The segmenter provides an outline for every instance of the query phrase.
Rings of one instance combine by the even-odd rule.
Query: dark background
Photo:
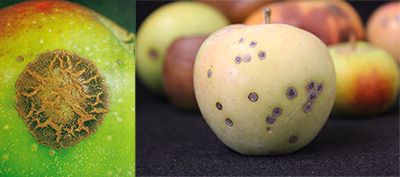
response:
[[[136,95],[136,176],[288,176],[298,176],[302,175],[313,176],[327,175],[332,176],[362,176],[366,175],[371,176],[399,176],[399,103],[397,102],[391,110],[379,116],[359,119],[348,119],[331,116],[317,137],[309,144],[298,151],[291,154],[278,156],[248,156],[239,154],[225,146],[214,134],[204,120],[199,112],[186,112],[179,110],[170,104],[167,99],[155,96],[145,88],[137,77]],[[136,6],[137,15],[136,28],[138,28],[144,19],[156,8],[168,2],[164,1],[137,1]],[[364,25],[374,9],[387,1],[348,1],[361,15]]]

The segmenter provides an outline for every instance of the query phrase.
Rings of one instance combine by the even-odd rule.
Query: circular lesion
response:
[[[99,126],[110,109],[110,95],[108,87],[104,79],[97,68],[92,61],[75,53],[63,50],[56,50],[54,51],[47,51],[40,54],[31,62],[27,66],[21,74],[15,84],[17,93],[15,106],[20,116],[27,125],[27,127],[39,144],[45,145],[57,150],[77,145],[81,140],[89,138],[92,134],[96,132]]]

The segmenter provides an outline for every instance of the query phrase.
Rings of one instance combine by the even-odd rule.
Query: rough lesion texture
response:
[[[110,108],[109,92],[105,81],[92,61],[77,54],[62,50],[47,51],[38,55],[35,60],[28,64],[24,71],[20,75],[15,85],[17,92],[15,107],[26,124],[28,129],[39,143],[57,150],[77,145],[80,140],[86,139],[96,132]]]

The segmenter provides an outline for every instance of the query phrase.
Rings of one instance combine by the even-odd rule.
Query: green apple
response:
[[[198,2],[175,1],[175,2],[169,3],[157,9],[148,16],[141,25],[138,30],[137,37],[137,46],[136,50],[137,58],[137,70],[139,78],[147,88],[148,88],[158,95],[164,95],[164,93],[162,82],[162,71],[164,59],[169,46],[178,38],[197,35],[208,35],[220,28],[229,24],[229,21],[222,12],[211,6]]]
[[[376,115],[382,113],[391,107],[395,102],[398,94],[399,70],[396,61],[389,53],[382,49],[372,46],[371,44],[364,41],[360,41],[356,42],[348,42],[335,45],[328,47],[333,58],[336,70],[337,84],[337,92],[333,109],[332,114],[349,117],[359,117]]]
[[[203,43],[196,57],[194,68],[194,86],[196,99],[204,119],[219,139],[230,148],[240,153],[248,155],[274,155],[292,153],[305,146],[315,138],[327,120],[332,108],[335,96],[336,85],[334,65],[330,54],[325,44],[313,34],[295,27],[283,24],[269,24],[268,10],[264,10],[266,17],[266,24],[252,25],[230,25],[215,32]]]
[[[65,1],[44,1],[23,2],[0,10],[0,162],[0,176],[101,176],[111,175],[134,176],[135,168],[135,80],[134,35],[103,16],[87,8],[77,4]]]

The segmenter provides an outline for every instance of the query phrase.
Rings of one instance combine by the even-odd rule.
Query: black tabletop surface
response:
[[[349,119],[331,116],[316,138],[309,144],[303,148],[291,154],[275,156],[249,156],[240,154],[230,149],[220,141],[208,126],[199,112],[185,112],[176,108],[164,98],[157,97],[147,90],[137,78],[136,98],[136,176],[143,176],[320,176],[324,175],[335,176],[399,176],[399,103],[397,102],[391,110],[379,116],[359,119]],[[358,11],[365,22],[374,9],[384,2],[372,1],[349,1]],[[137,1],[137,27],[139,27],[142,20],[156,7],[166,3],[155,1],[149,2]]]
[[[352,175],[369,175],[374,176],[399,175],[399,106],[398,102],[389,112],[379,116],[360,119],[348,119],[331,116],[316,138],[309,144],[300,150],[288,155],[272,156],[249,156],[240,154],[230,149],[219,140],[208,126],[199,112],[187,112],[177,109],[164,98],[156,97],[139,83],[136,89],[137,93],[136,126],[136,176],[145,176],[239,176],[308,175],[339,175],[343,176]]]

